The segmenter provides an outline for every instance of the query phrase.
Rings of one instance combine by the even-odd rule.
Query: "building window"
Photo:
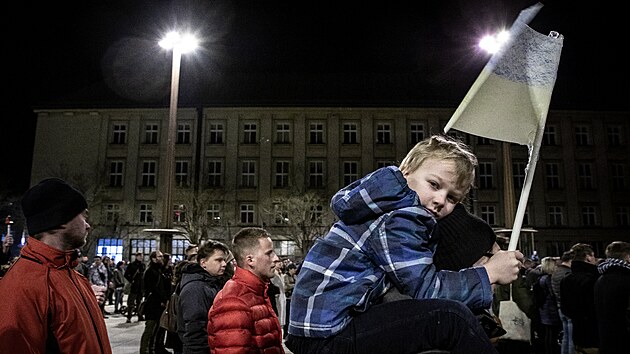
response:
[[[208,161],[207,185],[210,187],[220,187],[223,185],[222,180],[223,170],[222,165],[222,161],[216,160]]]
[[[254,217],[255,215],[255,208],[254,204],[245,203],[240,205],[240,220],[241,224],[253,224],[255,219]]]
[[[158,142],[158,124],[145,124],[144,144],[157,144]]]
[[[189,241],[185,239],[173,239],[172,242],[172,246],[171,259],[173,262],[185,260],[185,252],[186,248],[190,245]]]
[[[173,218],[173,222],[180,223],[185,222],[186,220],[186,206],[183,204],[174,204],[172,209],[173,213],[172,212]]]
[[[577,125],[575,128],[575,133],[576,145],[579,146],[588,146],[592,145],[592,139],[590,129],[588,126],[584,125]]]
[[[156,161],[144,161],[142,166],[142,176],[141,174],[142,179],[141,186],[144,187],[156,187],[156,177],[157,165]]]
[[[619,190],[626,190],[625,175],[625,168],[624,164],[618,163],[612,163],[610,168],[611,170],[611,182],[614,189]]]
[[[512,166],[513,174],[513,183],[515,188],[520,189],[523,187],[525,179],[526,169],[526,164],[523,162],[514,162]]]
[[[99,238],[97,246],[96,254],[102,257],[107,256],[114,262],[121,261],[123,258],[123,240],[119,238]]]
[[[316,225],[321,225],[323,220],[323,217],[324,207],[321,205],[310,206],[311,218],[311,222]]]
[[[489,224],[492,225],[496,225],[496,214],[495,207],[493,206],[487,205],[485,206],[481,206],[480,208],[481,214],[481,218]]]
[[[343,126],[343,143],[346,144],[357,144],[358,142],[358,128],[357,123],[344,123]]]
[[[593,167],[591,163],[578,163],[578,173],[579,189],[590,190],[594,189],[593,172]]]
[[[190,144],[191,142],[191,124],[189,123],[178,123],[177,126],[177,136],[176,143],[179,144]]]
[[[257,124],[255,123],[247,123],[243,125],[243,143],[246,144],[253,144],[257,143]]]
[[[210,123],[209,128],[209,144],[223,144],[224,142],[224,127],[223,123]]]
[[[548,215],[549,221],[548,221],[550,226],[560,226],[564,225],[564,212],[563,207],[559,206],[551,206],[549,207],[548,208]]]
[[[241,166],[241,187],[248,188],[252,188],[256,187],[256,162],[252,160],[245,160],[247,161],[242,161]]]
[[[378,123],[376,129],[376,143],[379,144],[390,144],[392,143],[391,138],[391,124],[387,123]]]
[[[120,213],[120,205],[118,204],[107,204],[105,207],[106,211],[105,212],[106,222],[111,223],[116,223],[119,221]]]
[[[376,168],[379,169],[384,167],[393,166],[397,165],[397,163],[393,160],[380,160],[376,162]]]
[[[278,161],[276,162],[274,187],[279,188],[285,188],[289,186],[289,161]]]
[[[273,240],[273,242],[274,252],[278,255],[287,256],[291,256],[295,254],[297,248],[296,243],[295,241],[281,240]]]
[[[158,248],[157,240],[151,239],[130,239],[130,252],[128,255],[130,260],[135,260],[135,254],[139,252],[143,254],[145,263],[149,262],[150,253]]]
[[[612,147],[623,146],[624,142],[622,134],[622,127],[621,127],[617,125],[609,125],[606,129],[607,133],[607,137],[608,145]]]
[[[479,189],[493,189],[493,163],[489,162],[480,162],[478,166],[479,176]]]
[[[122,187],[123,185],[124,161],[111,161],[109,171],[109,187]]]
[[[311,122],[313,123],[309,123],[309,143],[312,144],[323,144],[324,142],[324,124],[320,122]]]
[[[274,209],[274,223],[280,225],[285,225],[289,223],[288,205],[284,204],[280,204],[278,203],[273,205]]]
[[[177,187],[187,187],[189,184],[189,169],[190,165],[189,161],[184,161],[180,160],[175,162],[175,182]]]
[[[346,186],[359,179],[359,173],[358,162],[352,161],[344,161],[343,164],[343,181],[345,186]]]
[[[209,224],[214,225],[220,225],[221,223],[221,206],[220,204],[212,203],[214,204],[209,204],[206,213]]]
[[[278,144],[289,144],[290,142],[290,124],[288,123],[277,123],[276,126],[276,141],[274,141]]]
[[[624,227],[630,226],[630,208],[627,206],[618,206],[616,209],[615,215],[616,223],[617,226],[626,226]]]
[[[409,129],[410,133],[410,143],[415,146],[418,142],[422,141],[425,137],[425,127],[423,123],[413,122],[412,122]]]
[[[153,222],[153,205],[151,204],[140,204],[139,222],[144,224]]]
[[[112,134],[113,132],[112,139],[112,144],[125,144],[126,142],[126,134],[127,128],[126,124],[115,124],[113,125]]]
[[[315,161],[309,161],[309,187],[320,188],[324,186],[324,161],[319,160]]]
[[[593,206],[583,206],[581,209],[582,221],[582,225],[585,226],[595,226],[597,223],[597,217],[596,208]]]
[[[545,166],[546,181],[547,189],[560,189],[560,169],[558,163],[546,163]]]
[[[542,144],[548,146],[554,146],[558,145],[557,134],[557,130],[556,126],[552,125],[548,125],[544,128],[543,139]]]

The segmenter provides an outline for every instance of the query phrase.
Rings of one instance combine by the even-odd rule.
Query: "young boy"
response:
[[[305,257],[293,293],[287,347],[295,353],[412,353],[430,349],[445,349],[455,353],[492,353],[496,352],[471,310],[491,307],[493,283],[506,284],[517,278],[522,253],[499,251],[482,266],[469,268],[457,272],[436,270],[432,259],[436,243],[435,222],[451,213],[457,204],[463,201],[472,186],[477,159],[464,144],[444,136],[432,136],[417,144],[405,157],[399,168],[393,166],[382,168],[345,187],[332,197],[331,207],[339,219],[326,236],[315,244]],[[392,289],[412,299],[383,303],[383,295]]]

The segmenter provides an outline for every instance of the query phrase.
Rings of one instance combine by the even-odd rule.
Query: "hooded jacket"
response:
[[[178,315],[178,333],[182,341],[184,353],[209,353],[207,330],[208,312],[213,303],[217,293],[221,288],[220,278],[211,275],[206,271],[197,263],[190,263],[183,266],[181,281],[176,289],[179,293]]]
[[[305,257],[292,294],[288,334],[308,337],[327,338],[343,330],[351,320],[351,313],[366,311],[390,289],[395,286],[401,294],[408,295],[415,299],[442,298],[461,301],[473,309],[489,308],[492,301],[492,290],[486,270],[482,267],[467,268],[458,272],[443,270],[438,272],[432,262],[437,240],[433,232],[436,222],[432,214],[421,205],[417,194],[410,188],[398,167],[390,166],[379,169],[342,189],[333,196],[331,203],[332,210],[339,219],[324,238],[318,240]]]
[[[4,319],[0,322],[0,348],[11,348],[11,353],[112,353],[105,323],[94,293],[87,279],[74,270],[77,255],[75,251],[61,251],[31,237],[21,251],[21,256],[0,281],[0,311]]]
[[[209,345],[213,354],[224,353],[265,353],[269,354],[284,353],[282,342],[282,334],[278,319],[271,305],[267,292],[268,284],[251,272],[237,266],[233,278],[227,282],[223,288],[217,295],[213,305],[208,313],[208,325],[207,329]]]

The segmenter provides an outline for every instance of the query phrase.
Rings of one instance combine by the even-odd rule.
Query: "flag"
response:
[[[560,59],[563,42],[563,37],[556,32],[546,35],[537,32],[527,25],[544,5],[538,3],[522,11],[509,31],[510,37],[500,50],[492,56],[445,127],[445,132],[452,128],[471,134],[496,140],[532,146],[538,130],[544,128]]]

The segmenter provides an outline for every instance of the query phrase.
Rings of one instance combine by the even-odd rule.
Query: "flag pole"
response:
[[[544,134],[545,119],[542,119],[537,130],[535,140],[530,150],[529,159],[525,172],[525,181],[520,196],[517,211],[515,217],[509,244],[508,251],[513,251],[517,249],[521,229],[533,180],[536,165],[539,158],[539,152]]]

